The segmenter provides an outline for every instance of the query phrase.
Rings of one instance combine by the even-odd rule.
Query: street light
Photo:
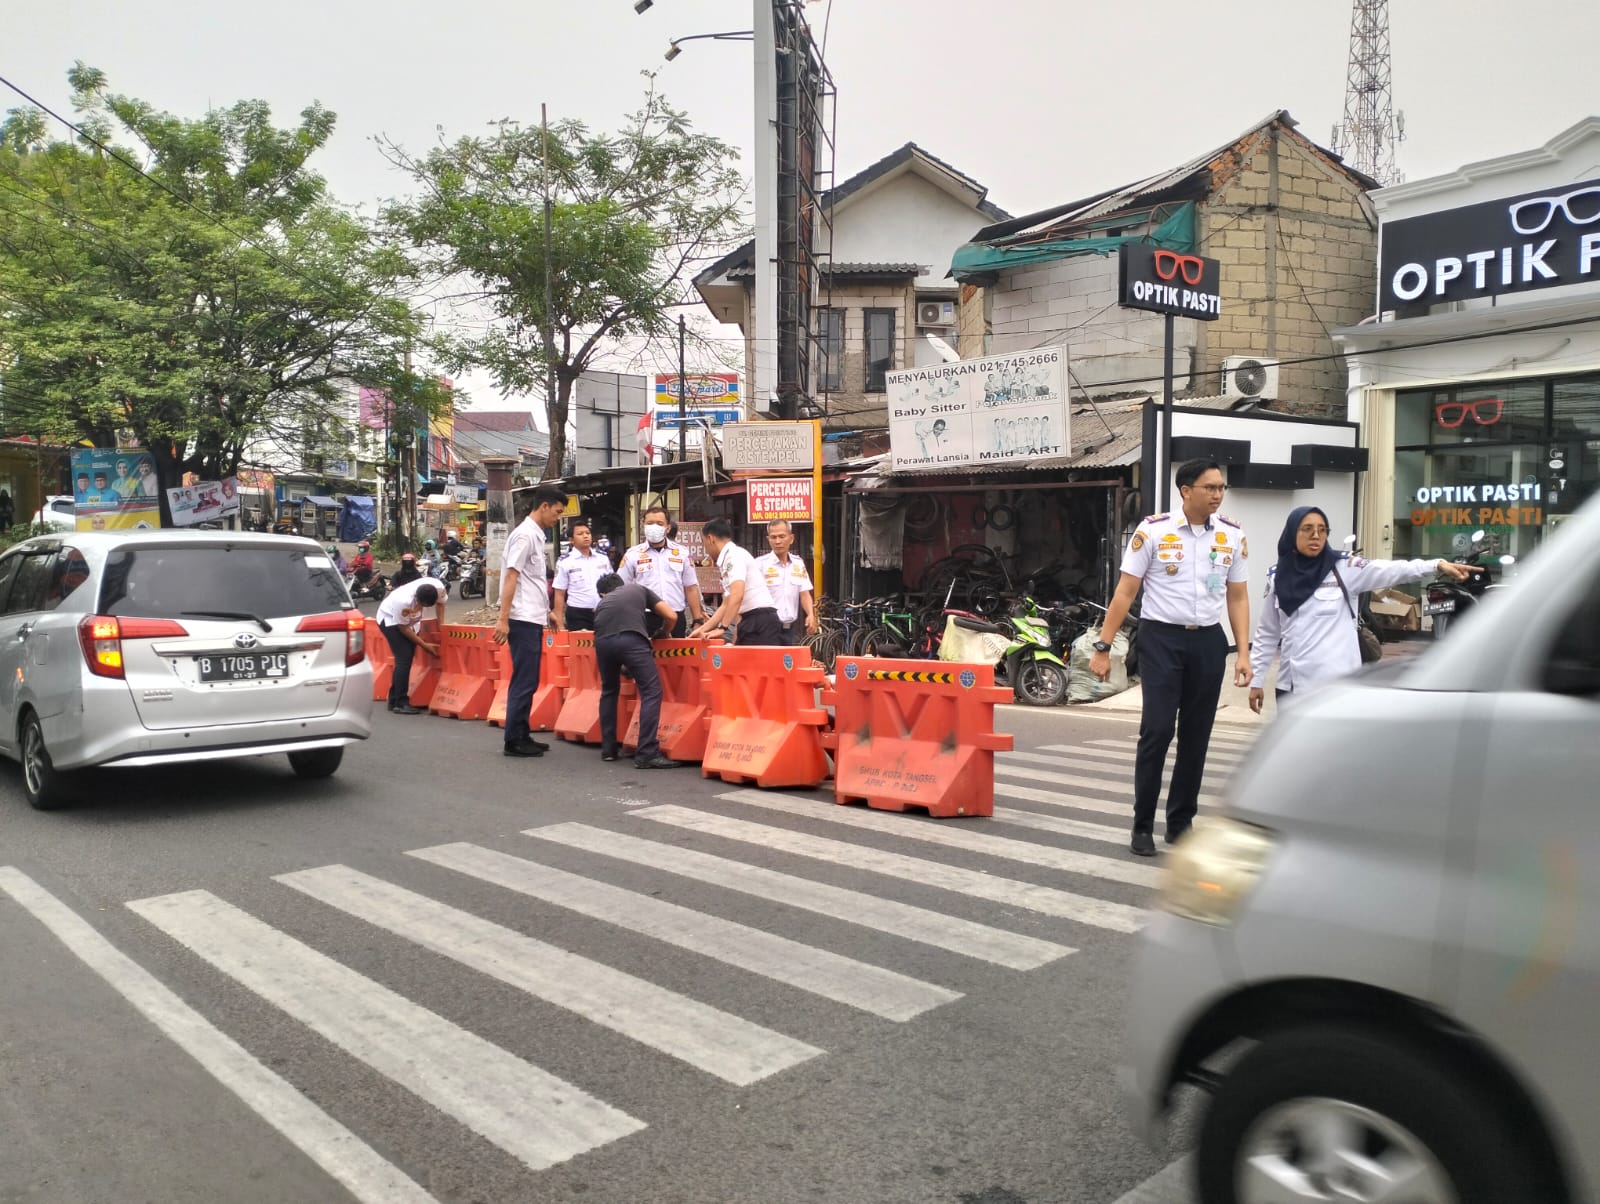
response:
[[[717,40],[750,42],[754,40],[754,31],[728,31],[716,33],[691,35],[671,40],[664,57],[669,63],[681,54],[681,43],[697,40]]]

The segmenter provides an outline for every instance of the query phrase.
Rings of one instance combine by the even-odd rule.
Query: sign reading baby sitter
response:
[[[891,471],[914,472],[973,465],[991,467],[1065,457],[1071,453],[1067,382],[1068,355],[1064,346],[1032,350],[887,373]]]

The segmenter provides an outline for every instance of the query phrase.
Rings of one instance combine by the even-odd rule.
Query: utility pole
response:
[[[544,337],[546,364],[547,415],[553,414],[556,397],[556,375],[554,358],[553,305],[553,256],[552,233],[553,210],[550,183],[548,125],[547,106],[541,103],[541,118],[543,167],[542,171],[544,195],[543,199],[545,308]],[[564,467],[561,463],[550,464],[553,455],[548,457],[544,475],[546,479],[563,475]],[[564,449],[565,439],[557,440],[552,429],[551,438],[552,451],[558,446]]]
[[[1387,186],[1403,181],[1396,160],[1396,145],[1404,139],[1404,115],[1393,110],[1388,0],[1353,0],[1343,124],[1333,130],[1333,148],[1353,167]]]
[[[678,444],[678,461],[682,464],[686,459],[686,404],[685,400],[686,384],[685,356],[686,334],[686,318],[680,313],[678,320],[678,421],[679,425]]]

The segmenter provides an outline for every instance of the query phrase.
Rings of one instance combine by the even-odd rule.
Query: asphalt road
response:
[[[1134,723],[1081,710],[1004,710],[1018,753],[1001,756],[995,818],[939,821],[835,806],[822,794],[751,795],[688,770],[644,772],[561,743],[539,761],[500,757],[498,732],[481,724],[377,714],[375,738],[349,751],[336,779],[301,783],[281,760],[91,775],[76,807],[46,815],[27,809],[13,765],[0,772],[0,1201],[42,1204],[381,1201],[924,1204],[1181,1204],[1181,1175],[1129,1135],[1114,1083],[1130,931],[1152,899],[1153,870],[1124,848]],[[1219,725],[1219,755],[1237,756],[1252,734]],[[1229,766],[1216,760],[1207,789],[1217,790]]]

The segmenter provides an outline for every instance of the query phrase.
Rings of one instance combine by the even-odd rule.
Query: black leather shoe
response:
[[[618,750],[614,749],[602,749],[601,756],[602,761],[609,762],[616,762],[619,758]]]
[[[504,748],[504,755],[512,757],[540,757],[544,751],[544,747],[533,742],[524,740],[519,742],[506,744]]]
[[[1139,856],[1152,857],[1157,853],[1151,830],[1135,828],[1132,833],[1130,848],[1132,853]]]
[[[1174,845],[1186,835],[1191,827],[1190,823],[1177,826],[1168,826],[1164,836],[1165,844]]]
[[[687,762],[670,759],[663,755],[659,755],[648,760],[637,760],[633,763],[637,769],[667,769],[683,767]]]
[[[540,741],[530,736],[524,738],[523,742],[529,746],[538,749],[540,753],[549,751],[550,746],[547,742]]]
[[[393,713],[404,715],[415,715],[425,713],[424,709],[409,704],[404,706],[392,705],[388,709]]]

